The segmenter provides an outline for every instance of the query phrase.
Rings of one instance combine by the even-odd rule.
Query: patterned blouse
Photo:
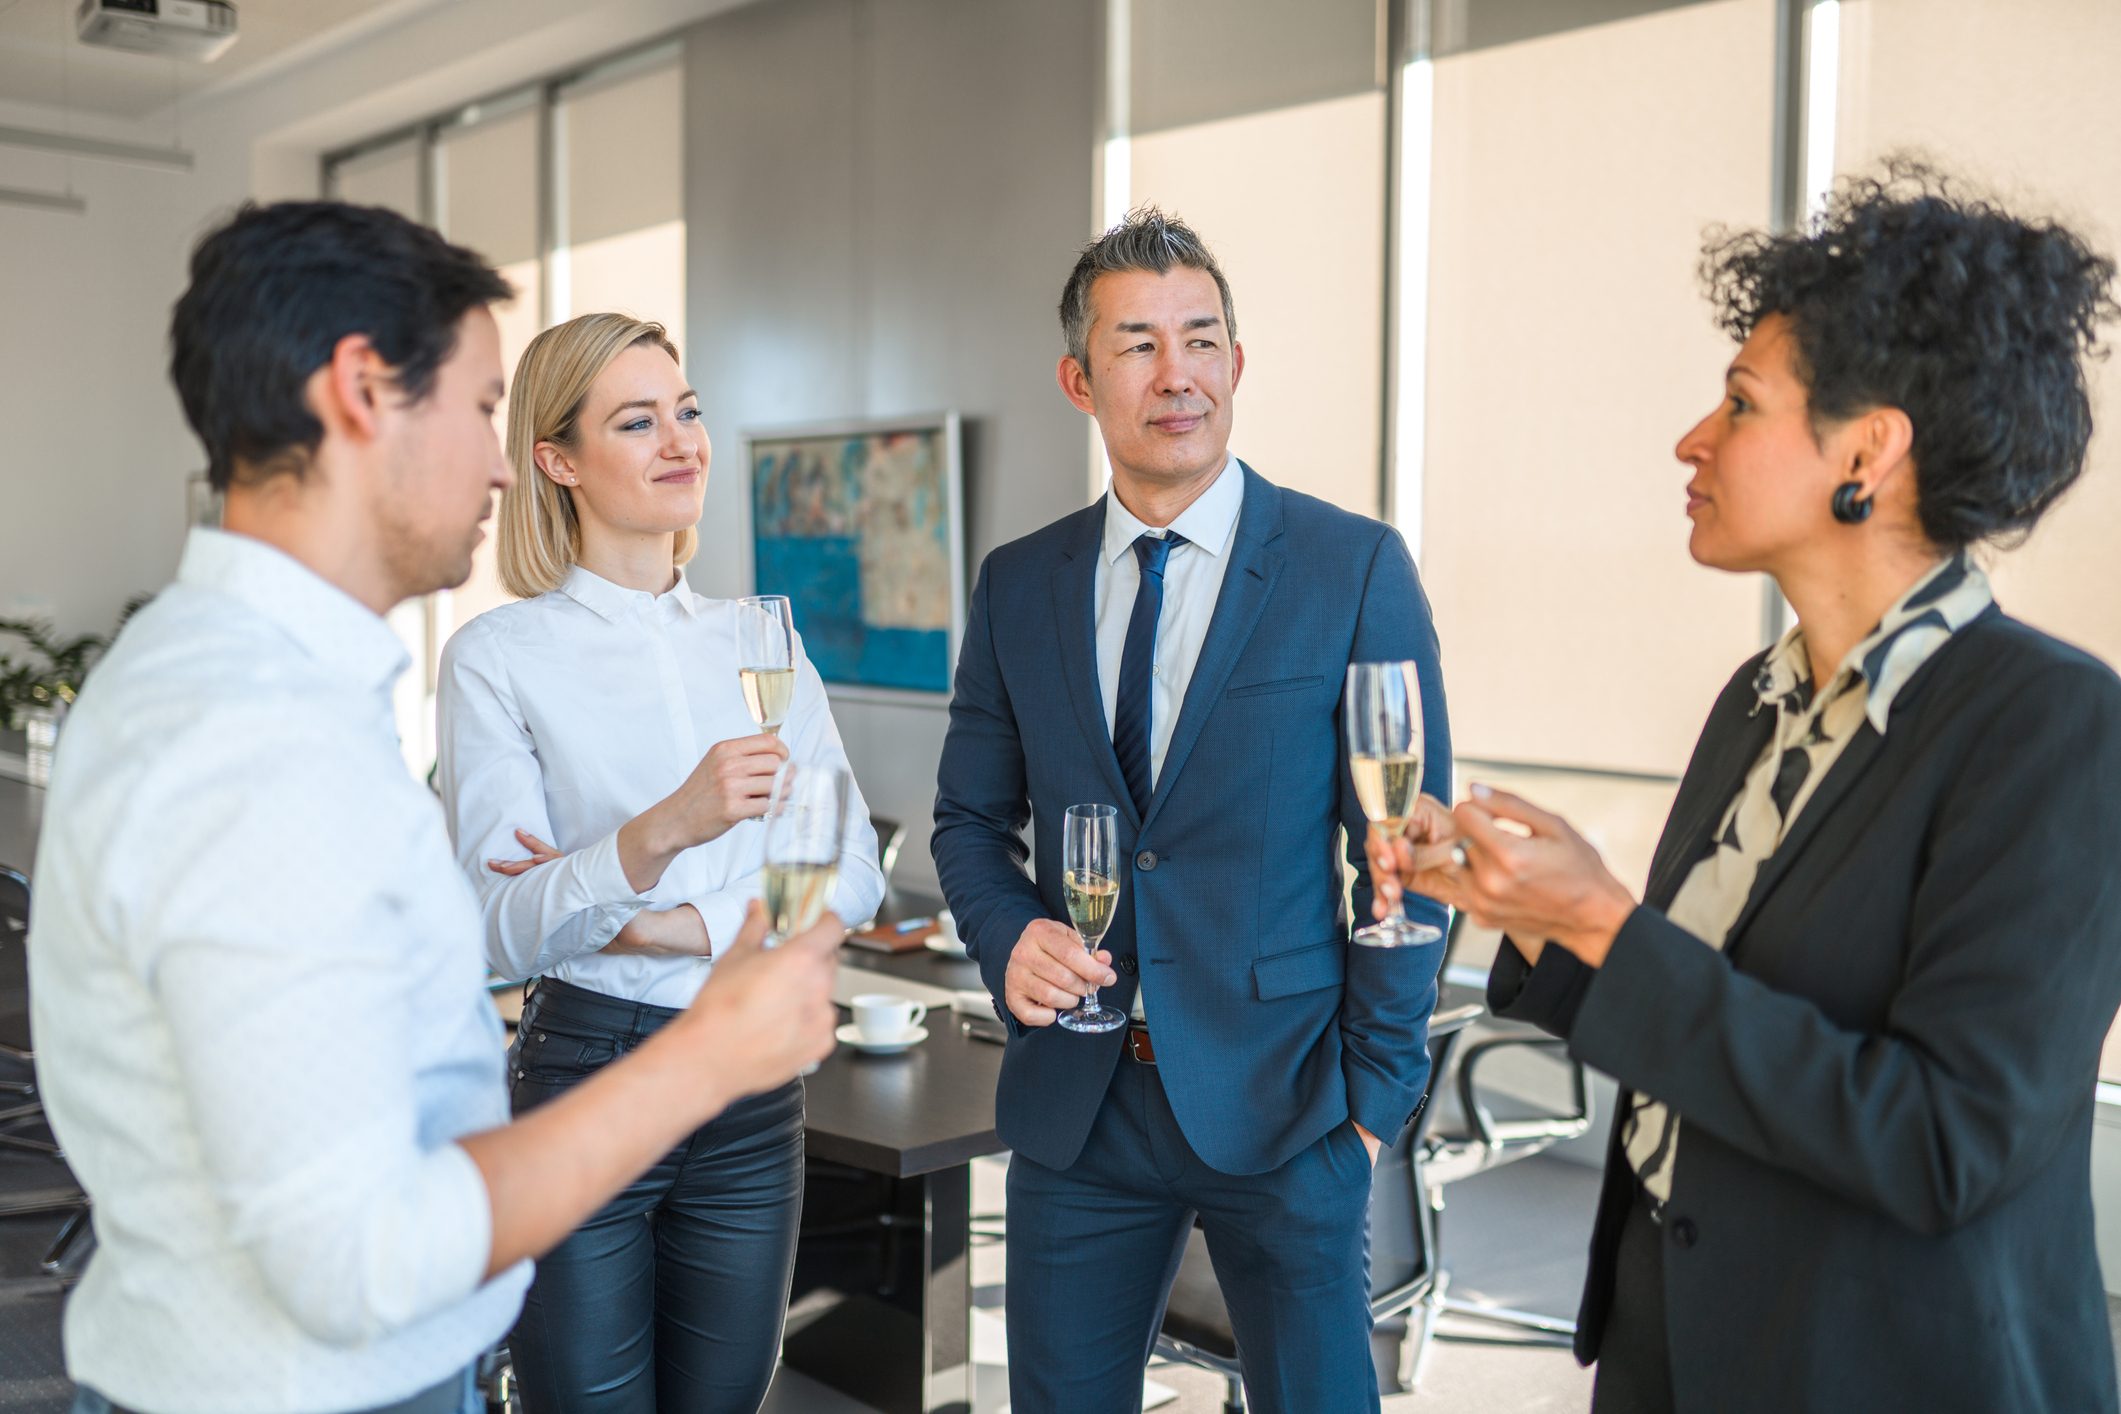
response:
[[[1816,689],[1801,627],[1793,627],[1766,656],[1754,680],[1759,710],[1775,710],[1776,732],[1750,771],[1717,830],[1708,853],[1692,868],[1667,911],[1668,919],[1720,951],[1749,894],[1760,865],[1778,848],[1816,788],[1866,720],[1881,736],[1887,731],[1892,701],[1917,670],[1956,632],[1993,602],[1987,577],[1961,552],[1940,563],[1889,609],[1876,627],[1847,654],[1822,691]],[[1624,1151],[1656,1207],[1670,1199],[1681,1118],[1655,1099],[1637,1094],[1623,1122]]]

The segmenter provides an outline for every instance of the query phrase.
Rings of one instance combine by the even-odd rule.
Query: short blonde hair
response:
[[[518,362],[508,397],[507,453],[515,481],[500,497],[497,551],[498,574],[509,593],[527,599],[558,588],[576,563],[581,552],[581,529],[572,491],[544,474],[535,464],[533,450],[541,440],[573,447],[583,404],[597,378],[620,353],[638,344],[652,344],[679,362],[679,352],[662,324],[611,311],[580,316],[541,332],[529,343]],[[686,527],[675,534],[673,565],[682,566],[694,556],[698,539],[696,527]]]

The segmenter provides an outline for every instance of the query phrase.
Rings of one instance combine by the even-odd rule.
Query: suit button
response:
[[[1135,861],[1138,868],[1143,871],[1152,871],[1157,867],[1158,857],[1153,851],[1145,850],[1138,853]]]
[[[1127,955],[1117,959],[1117,967],[1120,972],[1131,976],[1137,972],[1138,965],[1135,956]]]
[[[1691,1249],[1698,1241],[1698,1231],[1693,1221],[1688,1218],[1683,1217],[1675,1219],[1671,1226],[1672,1240],[1682,1249]]]

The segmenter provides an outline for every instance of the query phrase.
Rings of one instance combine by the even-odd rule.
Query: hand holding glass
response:
[[[795,674],[792,658],[792,611],[788,597],[779,595],[745,597],[736,601],[739,677],[746,705],[754,721],[767,733],[777,735],[793,702]]]
[[[832,766],[784,762],[775,777],[765,822],[763,885],[769,931],[768,948],[810,927],[824,911],[834,886],[850,789],[848,774]]]
[[[1411,662],[1354,663],[1349,666],[1345,694],[1346,733],[1353,787],[1373,830],[1391,838],[1402,834],[1419,800],[1423,767],[1423,723],[1416,665]],[[1439,941],[1441,930],[1406,920],[1402,903],[1382,921],[1354,932],[1353,942],[1370,947],[1399,947]]]
[[[1115,915],[1119,894],[1116,837],[1117,808],[1103,804],[1069,806],[1064,817],[1063,856],[1063,890],[1071,921],[1088,952],[1095,954]],[[1127,1024],[1126,1013],[1101,1004],[1094,988],[1077,1008],[1059,1013],[1057,1023],[1067,1030],[1089,1033],[1106,1032]]]

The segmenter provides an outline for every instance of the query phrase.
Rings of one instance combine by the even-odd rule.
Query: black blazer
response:
[[[1676,1407],[1725,1414],[1775,1411],[2116,1411],[2115,1363],[2094,1239],[2089,1164],[2098,1053],[2121,998],[2121,683],[2104,665],[1989,608],[1961,630],[1900,691],[1883,737],[1865,722],[1761,872],[1720,954],[1663,915],[1771,732],[1772,712],[1754,713],[1754,658],[1719,696],[1676,797],[1645,897],[1597,971],[1550,945],[1534,969],[1506,944],[1490,979],[1491,1004],[1565,1037],[1574,1056],[1672,1105],[1683,1121],[1662,1250]],[[1594,1360],[1612,1299],[1615,1249],[1635,1185],[1614,1127],[1575,1346],[1581,1362]]]

